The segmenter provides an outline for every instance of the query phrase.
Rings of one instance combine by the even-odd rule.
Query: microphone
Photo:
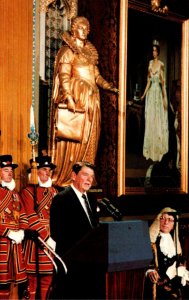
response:
[[[114,219],[115,220],[120,221],[122,219],[122,215],[120,211],[111,203],[109,199],[105,198],[101,198],[103,199],[99,199],[98,202],[103,205],[106,209],[111,215]]]

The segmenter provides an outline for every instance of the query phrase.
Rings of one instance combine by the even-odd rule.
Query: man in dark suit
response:
[[[87,265],[80,262],[72,260],[69,254],[71,250],[79,244],[83,238],[97,227],[98,223],[97,210],[97,202],[93,194],[87,191],[92,187],[94,179],[94,165],[87,162],[78,162],[73,165],[71,176],[72,184],[54,197],[50,210],[50,221],[51,235],[56,244],[56,253],[60,255],[66,262],[68,268],[68,272],[64,277],[59,270],[59,275],[55,278],[56,285],[54,285],[54,295],[55,299],[98,299],[98,289],[95,285],[95,276],[99,275],[97,271]]]

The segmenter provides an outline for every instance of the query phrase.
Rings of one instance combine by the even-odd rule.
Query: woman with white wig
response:
[[[146,272],[146,276],[144,292],[144,300],[151,299],[183,299],[182,294],[183,288],[189,280],[189,272],[186,268],[182,254],[182,251],[179,239],[178,228],[178,215],[177,211],[169,207],[166,207],[159,213],[150,227],[149,231],[153,255],[153,260]]]

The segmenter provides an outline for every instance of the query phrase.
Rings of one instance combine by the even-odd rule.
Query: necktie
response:
[[[88,200],[85,194],[83,194],[82,197],[84,199],[86,208],[87,210],[88,215],[90,219],[90,221],[92,225],[93,228],[94,224],[94,219],[90,205]]]

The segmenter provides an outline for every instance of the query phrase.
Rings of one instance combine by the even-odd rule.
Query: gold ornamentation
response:
[[[56,0],[40,0],[40,12],[45,12],[46,14],[49,5],[54,2],[56,2]]]
[[[153,40],[152,44],[154,45],[152,46],[159,46],[159,41],[157,40]]]
[[[60,3],[60,9],[65,9],[66,14],[68,18],[68,19],[72,19],[72,18],[77,16],[77,1],[79,0],[61,0]],[[53,3],[54,5],[56,2],[56,0],[40,0],[40,12],[42,12],[46,13],[48,9],[48,6]]]
[[[70,9],[68,15],[68,19],[71,19],[77,16],[77,1],[79,0],[69,0],[70,4]]]
[[[162,8],[161,5],[161,0],[151,0],[151,10],[154,12],[158,13],[167,14],[168,12],[168,6],[166,5],[165,4]]]
[[[15,221],[15,223],[18,223],[19,221],[21,207],[20,202],[18,196],[18,195],[13,193],[12,198],[13,196],[13,212],[12,210],[13,217]]]

